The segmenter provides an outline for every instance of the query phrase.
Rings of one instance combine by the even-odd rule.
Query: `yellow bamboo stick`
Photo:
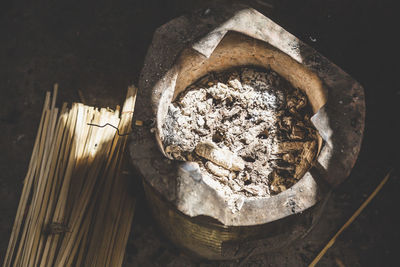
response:
[[[77,228],[81,223],[84,213],[89,202],[90,196],[94,186],[96,180],[92,178],[88,178],[90,179],[85,179],[86,181],[82,195],[84,196],[79,204],[74,207],[76,211],[70,220],[72,224],[70,226],[71,232],[66,234],[63,241],[58,255],[56,261],[56,266],[64,266],[66,260],[69,252],[74,243],[77,233]],[[105,141],[100,134],[100,142],[98,143],[101,147],[101,152],[108,155],[111,146],[112,136],[115,134],[111,131],[115,129],[104,128],[105,137],[106,135]],[[97,164],[96,168],[92,168],[89,173],[90,177],[97,177],[101,169],[97,166],[101,163],[101,157],[97,157],[98,161],[93,163]],[[114,117],[110,117],[107,113],[108,117],[106,120],[110,120],[114,124],[118,123],[119,118]]]
[[[67,125],[68,133],[67,146],[71,146],[67,155],[67,161],[65,171],[62,175],[63,177],[57,201],[52,220],[53,223],[59,223],[63,224],[65,210],[65,206],[67,201],[67,196],[69,188],[72,172],[75,165],[76,143],[75,138],[75,133],[78,109],[78,105],[74,103],[69,114],[70,118]],[[60,235],[55,235],[49,237],[46,243],[45,250],[48,250],[48,257],[47,266],[54,266],[54,259],[58,245]]]
[[[31,247],[31,238],[32,238],[29,234],[31,231],[32,226],[32,222],[35,211],[34,207],[32,204],[33,201],[31,201],[25,223],[22,236],[17,253],[16,257],[17,263],[22,264],[22,266],[26,266],[26,259],[30,253]],[[38,186],[40,175],[41,164],[40,164],[45,156],[45,150],[46,138],[48,135],[48,131],[49,127],[48,127],[50,115],[50,110],[46,110],[45,121],[40,143],[39,148],[39,157],[38,159],[39,163],[36,169],[35,174],[33,195],[32,199],[35,201],[37,197],[36,187]]]
[[[47,212],[46,216],[46,220],[47,224],[51,223],[53,218],[57,202],[57,197],[59,193],[62,182],[67,164],[71,147],[71,142],[72,138],[69,131],[70,127],[71,127],[72,111],[68,111],[66,108],[66,103],[64,103],[65,111],[60,118],[61,123],[64,125],[64,130],[62,134],[62,142],[60,152],[58,156],[59,158],[57,162],[57,165],[54,176],[54,182],[52,187],[51,200]],[[53,235],[49,235],[45,237],[44,246],[42,258],[40,264],[41,267],[46,266],[51,266],[52,263],[47,262],[52,260],[49,259],[49,253],[50,245],[53,241]]]
[[[310,264],[309,267],[314,267],[320,260],[325,254],[330,247],[332,247],[336,240],[343,231],[355,220],[364,209],[371,201],[381,189],[390,177],[392,170],[390,170],[380,183],[370,195],[354,213],[347,221],[331,239],[316,257]]]
[[[29,194],[31,190],[34,177],[34,170],[37,164],[37,159],[38,149],[40,137],[42,133],[44,121],[45,113],[49,106],[50,100],[50,93],[47,91],[43,107],[40,121],[36,136],[30,161],[27,174],[24,180],[24,184],[20,201],[19,203],[15,220],[12,230],[10,238],[3,265],[5,267],[11,266],[13,256],[17,241],[23,221],[24,213],[27,205]]]
[[[74,104],[69,112],[65,102],[59,115],[56,106],[57,84],[55,84],[53,95],[47,94],[40,124],[26,178],[4,266],[117,266],[121,266],[134,212],[134,198],[127,192],[126,177],[121,177],[121,167],[128,136],[119,136],[113,127],[100,128],[87,125],[93,122],[100,125],[109,124],[118,126],[120,133],[125,133],[130,131],[137,89],[133,87],[128,88],[127,96],[121,114],[119,105],[114,112],[108,108],[99,110],[80,104]],[[47,226],[52,223],[67,224],[70,229],[64,233],[53,234],[44,232]]]
[[[38,192],[37,196],[36,203],[33,203],[33,208],[35,209],[34,216],[32,231],[29,235],[32,237],[31,242],[32,246],[31,253],[28,257],[27,262],[33,263],[37,262],[36,257],[39,244],[39,240],[42,233],[43,223],[44,218],[45,214],[45,210],[47,206],[47,200],[48,194],[46,189],[49,182],[49,178],[50,166],[53,160],[54,147],[53,136],[54,138],[54,133],[58,111],[57,107],[51,110],[51,114],[50,117],[51,119],[49,135],[47,142],[51,144],[47,146],[47,148],[45,160],[42,165],[43,167],[40,173],[38,187],[36,190]]]
[[[65,129],[66,123],[66,104],[64,103],[61,110],[61,114],[58,120],[55,134],[53,140],[52,147],[48,163],[47,181],[45,190],[44,192],[42,208],[41,214],[39,219],[42,226],[39,233],[39,237],[37,253],[35,262],[34,266],[38,266],[42,259],[45,240],[47,236],[45,232],[47,227],[49,223],[50,213],[52,211],[55,186],[57,182],[56,172],[58,164],[60,161],[60,151],[62,150],[63,142],[63,134]]]

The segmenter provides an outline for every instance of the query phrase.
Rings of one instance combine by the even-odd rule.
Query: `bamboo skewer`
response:
[[[57,138],[55,141],[53,153],[53,160],[51,161],[50,172],[49,176],[52,177],[47,186],[45,194],[45,198],[47,202],[45,213],[43,218],[43,222],[42,233],[45,231],[50,219],[51,213],[53,209],[55,193],[57,185],[57,174],[59,167],[63,150],[64,144],[62,137],[64,136],[64,132],[66,124],[66,120],[67,112],[66,104],[64,104],[61,111],[61,115],[59,120],[56,134]],[[45,244],[45,236],[42,234],[40,237],[38,250],[41,251]],[[36,267],[39,261],[43,257],[47,257],[43,250],[38,256],[35,262]]]
[[[71,218],[72,223],[71,228],[71,233],[67,233],[64,239],[60,249],[60,253],[57,258],[56,263],[57,266],[64,266],[68,252],[73,245],[76,237],[78,227],[79,227],[85,212],[86,208],[88,204],[90,195],[93,190],[95,179],[86,179],[87,183],[85,183],[84,188],[82,201],[76,205],[75,204],[77,214],[73,214]],[[90,169],[94,171],[90,174],[96,177],[99,173],[101,169],[97,167]],[[106,153],[109,148],[110,142],[103,145],[105,149],[101,149],[103,153]],[[101,161],[93,163],[98,165],[102,163]],[[111,134],[110,133],[110,129],[106,129],[108,133],[107,135]],[[112,118],[109,119],[112,121]]]
[[[115,222],[114,227],[113,249],[109,249],[109,255],[107,263],[106,261],[106,266],[118,266],[122,265],[122,263],[124,252],[123,247],[125,247],[128,238],[129,230],[127,227],[130,227],[133,217],[133,212],[132,201],[125,199],[130,197],[126,190],[125,184],[123,180],[124,176],[123,177],[120,172],[117,177],[118,186],[122,193],[121,194],[125,197],[120,199],[120,204],[121,210],[120,214],[125,210],[124,216],[120,217],[118,221]],[[128,131],[131,127],[132,117],[135,105],[136,88],[129,88],[126,99],[123,109],[120,127],[124,132]],[[120,154],[121,159],[119,159],[118,164],[117,171],[121,172],[122,167],[124,160],[124,153]],[[125,147],[127,140],[126,136],[122,137],[122,142],[121,146]],[[122,231],[116,231],[121,225],[125,225],[121,227]],[[112,196],[116,196],[116,194],[112,194]],[[128,231],[123,231],[125,229]]]
[[[38,170],[39,175],[37,181],[37,185],[38,189],[33,196],[32,202],[31,206],[33,207],[30,220],[29,222],[27,246],[32,252],[28,254],[23,254],[25,260],[22,264],[26,265],[26,262],[30,260],[28,259],[35,256],[32,253],[36,254],[35,249],[36,245],[35,240],[40,232],[40,211],[42,207],[43,193],[43,187],[45,182],[46,182],[43,178],[46,174],[49,158],[50,149],[52,141],[53,133],[56,122],[57,115],[58,109],[55,108],[55,96],[57,93],[57,89],[55,85],[52,103],[50,109],[46,111],[46,119],[48,119],[48,128],[46,127],[46,135],[42,136],[42,139],[44,146],[42,157],[42,162],[45,162],[45,164],[41,164]],[[23,252],[29,251],[28,249]],[[46,120],[44,125],[46,126]]]
[[[53,94],[47,93],[22,193],[3,266],[121,266],[134,212],[134,197],[128,194],[125,177],[120,176],[127,136],[119,136],[113,127],[93,127],[88,124],[117,126],[122,134],[130,131],[137,89],[129,87],[127,97],[121,113],[118,105],[115,111],[103,108],[99,110],[79,103],[73,104],[70,110],[65,102],[60,111],[56,106],[56,98],[59,86],[55,84]],[[58,231],[55,227],[61,227]]]
[[[69,129],[67,145],[71,146],[68,159],[66,165],[65,174],[64,172],[62,184],[59,192],[57,201],[53,217],[52,222],[55,223],[63,224],[64,212],[67,199],[67,195],[69,188],[70,181],[73,169],[75,165],[76,143],[74,139],[73,131],[75,131],[77,118],[77,113],[78,109],[77,104],[74,104],[70,112],[71,119],[67,125],[67,129]],[[48,261],[46,266],[52,266],[54,256],[56,253],[57,246],[60,235],[51,235],[46,244],[45,250],[48,250]]]
[[[28,244],[23,246],[20,245],[18,249],[16,258],[19,260],[21,254],[21,258],[26,259],[30,253],[32,246],[31,238],[32,238],[29,234],[32,228],[32,221],[35,211],[35,204],[37,197],[37,191],[35,190],[32,198],[33,200],[30,207],[27,217],[27,221],[26,221],[21,240],[22,240]],[[39,149],[39,157],[38,159],[41,163],[45,158],[45,141],[48,134],[48,127],[50,114],[49,110],[46,110],[45,120],[44,125],[44,130],[42,133]],[[41,165],[40,164],[36,170],[36,178],[34,181],[34,185],[37,189],[38,184],[40,184],[39,177],[40,179],[40,170]],[[25,260],[20,263],[24,266],[27,266]],[[26,247],[28,249],[23,249]]]
[[[121,203],[125,199],[116,197],[117,196],[123,196],[127,195],[126,188],[122,183],[120,172],[123,153],[117,154],[113,152],[123,150],[123,148],[126,144],[127,137],[116,135],[115,138],[111,154],[113,155],[109,164],[108,170],[115,170],[117,172],[111,171],[108,175],[107,182],[113,182],[113,184],[105,184],[105,191],[101,194],[108,196],[102,198],[103,202],[99,204],[99,210],[101,213],[97,215],[94,231],[100,233],[103,228],[107,229],[103,235],[98,235],[96,239],[93,239],[92,244],[89,248],[88,257],[86,261],[86,266],[109,266],[110,262],[113,261],[111,252],[119,229],[115,225],[119,223],[122,217],[131,217],[127,213],[130,211],[126,209],[123,216],[121,216]],[[136,89],[132,87],[129,88],[122,112],[121,116],[121,120],[118,126],[122,133],[127,132],[131,127],[132,115],[135,103]],[[125,247],[127,240],[122,239],[123,247]],[[113,213],[113,209],[118,211]],[[117,241],[121,244],[121,239]],[[121,258],[122,256],[121,263],[123,258],[123,252]],[[103,227],[106,225],[111,227]],[[103,201],[108,199],[110,201]]]
[[[39,178],[40,188],[37,199],[38,203],[34,206],[38,207],[36,211],[33,230],[32,233],[33,238],[32,239],[34,244],[32,254],[31,252],[30,258],[34,259],[36,255],[36,252],[38,244],[36,240],[40,238],[40,237],[45,209],[47,205],[47,201],[46,198],[47,194],[45,193],[47,185],[47,180],[44,178],[49,175],[50,169],[50,164],[51,164],[54,151],[54,140],[53,140],[58,110],[58,109],[53,107],[50,111],[50,130],[48,140],[48,144],[49,144],[45,150],[46,160],[46,164],[43,164],[43,168],[41,170]],[[53,101],[55,100],[53,97]]]
[[[53,139],[52,150],[50,156],[52,160],[48,162],[49,168],[48,176],[49,178],[46,187],[44,195],[44,204],[42,204],[44,207],[41,217],[42,221],[40,222],[42,223],[41,232],[39,232],[38,250],[39,252],[36,258],[35,263],[36,267],[39,261],[42,256],[42,247],[44,246],[45,238],[43,234],[46,230],[46,228],[49,223],[49,218],[51,210],[52,210],[54,194],[55,183],[57,182],[56,176],[57,168],[57,163],[59,162],[60,156],[59,151],[62,151],[62,141],[63,133],[65,129],[66,104],[64,104],[61,111],[61,115],[57,125],[55,137],[58,137]]]
[[[332,247],[336,240],[343,231],[355,220],[364,209],[371,201],[381,189],[390,177],[392,170],[390,170],[380,183],[364,202],[362,204],[346,222],[339,230],[330,240],[311,263],[310,263],[309,267],[314,267],[320,260],[325,254],[330,247]]]
[[[41,174],[39,178],[41,182],[41,186],[38,195],[39,194],[37,208],[34,222],[34,227],[31,236],[33,237],[32,240],[33,246],[31,254],[29,257],[32,260],[28,260],[28,262],[37,262],[37,258],[36,256],[40,238],[43,226],[43,222],[45,214],[45,209],[47,206],[48,188],[48,181],[44,178],[49,175],[51,162],[53,157],[54,149],[55,144],[53,139],[54,135],[54,131],[58,110],[59,109],[54,109],[50,116],[51,122],[50,134],[49,139],[52,145],[47,147],[46,156],[46,164],[44,164],[44,168],[41,170]]]
[[[13,257],[13,253],[15,248],[22,223],[23,219],[23,215],[25,211],[27,204],[29,194],[31,190],[34,169],[36,168],[37,160],[38,147],[41,134],[44,122],[45,112],[49,104],[50,100],[50,93],[47,93],[46,96],[40,121],[30,161],[27,174],[24,180],[24,184],[23,188],[20,202],[18,206],[16,218],[14,223],[5,257],[4,264],[5,267],[11,266],[11,262]]]
[[[54,215],[57,201],[56,196],[59,196],[60,191],[62,183],[62,177],[64,176],[69,154],[71,149],[71,143],[72,137],[69,131],[71,124],[72,116],[69,116],[74,112],[71,110],[66,110],[66,113],[60,119],[64,127],[64,131],[62,135],[62,143],[60,153],[59,155],[60,159],[57,163],[57,166],[55,174],[55,180],[53,184],[51,200],[51,205],[48,209],[46,220],[49,224],[51,219]],[[53,236],[49,236],[45,238],[44,245],[44,249],[42,257],[40,266],[46,266],[47,261],[49,253],[50,245],[53,241]],[[48,264],[51,265],[51,263]]]

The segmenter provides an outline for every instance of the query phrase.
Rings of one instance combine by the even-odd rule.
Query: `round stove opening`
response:
[[[317,132],[310,120],[313,112],[305,93],[291,84],[273,70],[252,66],[241,66],[218,72],[211,72],[196,81],[179,94],[169,106],[162,129],[164,149],[167,155],[176,160],[196,162],[199,166],[205,182],[225,196],[266,197],[280,193],[295,184],[309,169],[317,153]]]

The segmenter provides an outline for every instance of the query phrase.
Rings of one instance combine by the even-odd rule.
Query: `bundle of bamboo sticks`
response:
[[[119,128],[120,133],[130,132],[137,90],[134,86],[128,88],[126,99],[121,112],[118,105],[115,111],[104,108],[99,109],[75,102],[70,109],[63,103],[61,110],[56,107],[57,85],[55,85],[53,95],[47,92],[40,123],[17,212],[3,266],[121,266],[123,259],[134,212],[135,198],[128,193],[127,177],[122,175],[127,137],[121,135],[112,127],[95,127],[91,124],[102,125],[109,124]]]

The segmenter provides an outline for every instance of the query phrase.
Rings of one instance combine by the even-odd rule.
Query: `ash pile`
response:
[[[211,180],[215,188],[229,195],[240,195],[248,197],[264,197],[277,194],[291,187],[302,177],[312,164],[317,152],[317,131],[309,120],[312,114],[306,95],[300,90],[294,87],[274,71],[252,67],[241,67],[218,73],[209,73],[187,88],[169,105],[166,119],[162,129],[164,137],[163,144],[168,157],[176,160],[197,162],[205,176]]]

